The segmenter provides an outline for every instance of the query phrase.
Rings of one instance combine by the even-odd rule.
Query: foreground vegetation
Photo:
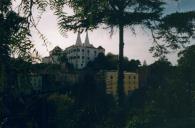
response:
[[[153,33],[153,37],[156,44],[151,50],[157,49],[156,57],[164,53],[168,53],[166,47],[176,49],[188,42],[194,33],[194,12],[176,13],[164,16],[162,7],[163,3],[159,1],[155,2],[148,0],[149,2],[138,0],[133,1],[129,0],[122,0],[115,2],[112,0],[99,0],[94,4],[94,8],[87,8],[91,5],[84,0],[80,2],[76,1],[50,1],[50,4],[44,0],[23,0],[20,9],[22,16],[15,12],[12,8],[12,0],[1,0],[0,3],[0,103],[0,127],[5,128],[47,128],[52,127],[60,128],[64,127],[71,128],[78,128],[82,127],[93,128],[111,128],[120,128],[124,127],[133,128],[187,128],[195,128],[195,106],[194,102],[195,94],[195,71],[194,67],[195,63],[194,59],[195,55],[195,45],[189,47],[179,54],[178,66],[173,66],[163,57],[158,61],[150,65],[140,66],[138,61],[134,61],[130,62],[123,57],[123,30],[125,26],[133,26],[136,24],[143,24],[154,32],[154,28],[157,33]],[[48,90],[43,92],[27,94],[21,92],[17,85],[17,76],[19,71],[27,74],[39,70],[46,66],[40,65],[36,66],[32,65],[33,58],[32,56],[33,46],[30,40],[30,26],[36,27],[33,21],[32,13],[33,7],[44,11],[48,4],[55,10],[55,14],[59,16],[59,24],[62,29],[80,30],[95,29],[103,22],[112,29],[115,26],[120,28],[120,41],[119,83],[119,97],[117,98],[107,95],[96,83],[93,70],[108,69],[117,69],[117,61],[111,61],[110,56],[102,56],[94,61],[102,63],[90,63],[77,84],[70,86],[68,82],[53,90]],[[131,71],[142,71],[144,79],[141,87],[124,98],[122,93],[123,75],[122,73],[124,69]],[[67,4],[73,8],[77,14],[72,17],[65,17],[63,10],[63,4]],[[51,71],[61,70],[57,65],[48,66]],[[159,45],[156,39],[166,39],[165,45]],[[132,7],[139,12],[126,12],[126,7]],[[130,16],[135,16],[137,20],[133,21],[128,20]],[[61,83],[49,83],[48,81],[47,85],[56,86]],[[144,14],[148,12],[154,14],[152,17]],[[107,14],[100,17],[93,17],[103,13]],[[11,58],[17,58],[22,61],[17,62]],[[151,21],[158,22],[157,26],[153,23]],[[175,19],[180,19],[177,25]],[[23,60],[30,62],[26,64]],[[119,98],[123,99],[118,102]],[[124,19],[121,23],[121,18]],[[72,24],[75,22],[79,24]]]
[[[138,66],[136,71],[141,72],[144,79],[141,87],[137,90],[131,93],[126,97],[125,102],[122,106],[117,104],[116,98],[106,94],[104,90],[96,83],[95,74],[94,76],[95,70],[92,70],[94,65],[90,64],[87,68],[82,71],[82,77],[79,78],[79,82],[70,87],[68,82],[63,85],[57,86],[61,83],[52,83],[51,81],[47,84],[48,88],[51,84],[55,84],[55,90],[44,91],[39,93],[35,93],[30,95],[26,95],[18,90],[17,85],[10,90],[9,100],[6,101],[6,108],[0,110],[4,110],[9,111],[9,115],[5,117],[1,115],[1,127],[22,128],[40,128],[45,127],[50,128],[60,128],[64,127],[69,128],[78,128],[82,127],[95,128],[105,128],[109,127],[118,128],[124,127],[133,128],[149,128],[153,127],[158,128],[193,128],[195,119],[195,93],[194,95],[195,87],[194,75],[195,73],[193,56],[194,57],[195,46],[191,46],[179,54],[180,58],[178,61],[178,66],[172,66],[170,62],[163,58],[150,65]],[[60,71],[59,66],[51,65],[34,65],[24,62],[14,62],[12,65],[13,69],[12,75],[21,70],[23,73],[31,71],[30,69],[36,70],[40,72],[45,66],[49,70],[48,66],[51,66],[51,73],[55,69],[56,73]],[[102,65],[109,64],[108,58],[105,60],[102,59]],[[112,65],[106,67],[114,70]],[[94,61],[99,61],[101,57],[99,57]],[[114,62],[114,58],[109,61]],[[21,67],[17,67],[20,65],[24,65]],[[65,88],[69,86],[70,88]]]

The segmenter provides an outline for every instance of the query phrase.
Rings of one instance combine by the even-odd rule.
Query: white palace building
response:
[[[86,35],[85,41],[86,42],[82,43],[80,35],[80,33],[78,33],[77,39],[75,45],[73,45],[65,49],[64,51],[58,47],[56,47],[50,52],[50,56],[48,57],[43,58],[42,62],[45,63],[57,63],[58,65],[59,61],[58,59],[60,54],[61,56],[62,54],[66,55],[66,57],[69,63],[73,65],[75,69],[81,69],[87,66],[88,62],[92,61],[101,53],[105,54],[105,49],[100,46],[96,48],[91,44],[90,43],[88,35],[88,32]]]

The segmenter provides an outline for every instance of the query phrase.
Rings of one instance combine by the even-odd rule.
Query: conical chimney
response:
[[[84,46],[90,46],[89,38],[88,35],[88,31],[86,34],[85,43],[84,41]]]
[[[78,32],[76,43],[76,46],[82,46],[82,40],[81,42],[80,32]]]

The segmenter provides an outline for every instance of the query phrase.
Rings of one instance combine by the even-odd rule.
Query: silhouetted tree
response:
[[[139,68],[140,65],[141,67],[141,62],[139,60],[135,60],[133,59],[129,61],[127,61],[127,64],[124,64],[124,69],[131,72],[137,72]]]

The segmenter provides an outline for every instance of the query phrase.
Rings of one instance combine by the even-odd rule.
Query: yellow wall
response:
[[[130,94],[128,93],[134,91],[136,89],[138,89],[138,84],[139,86],[138,79],[138,75],[137,73],[125,72],[124,73],[124,91],[126,95]],[[109,94],[116,95],[117,93],[117,83],[118,77],[117,79],[118,74],[117,76],[117,71],[106,71],[105,74],[106,92]]]

